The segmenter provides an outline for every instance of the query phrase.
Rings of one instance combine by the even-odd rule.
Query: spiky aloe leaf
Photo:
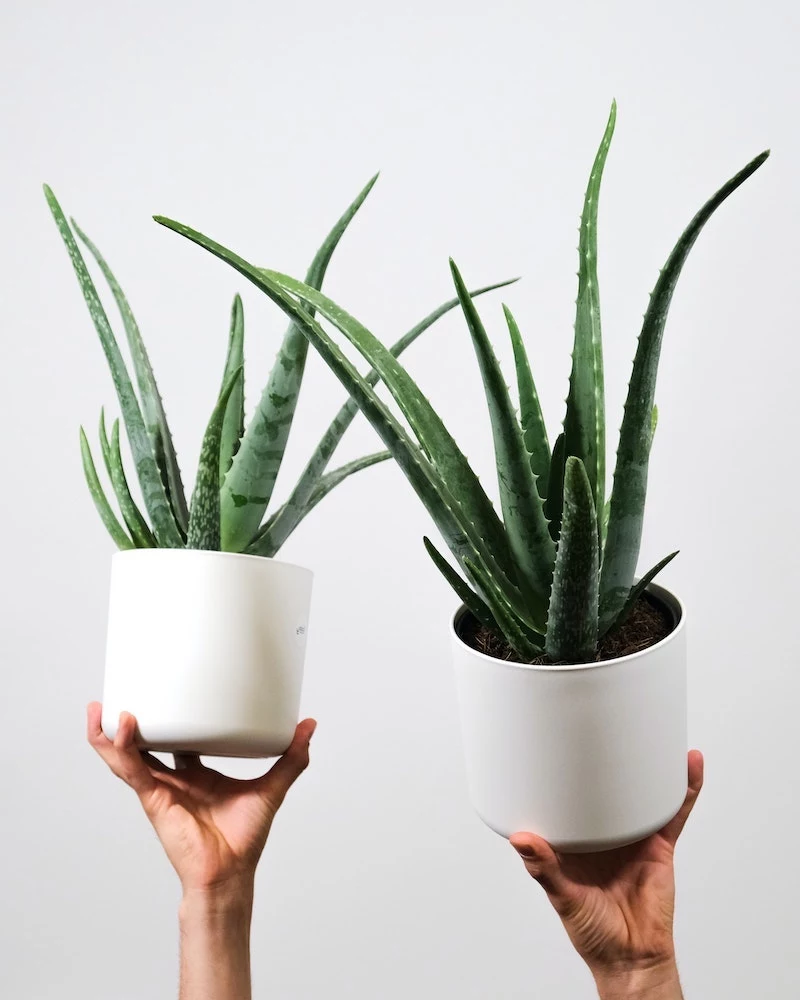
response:
[[[95,287],[65,216],[51,189],[45,184],[44,190],[47,201],[69,255],[94,324],[108,361],[123,415],[146,508],[150,516],[159,547],[183,547],[183,539],[174,516],[153,452],[152,445],[132,383],[109,322]]]
[[[241,379],[236,383],[229,398],[223,423],[220,448],[220,489],[223,486],[226,474],[230,468],[244,432],[244,374]],[[244,324],[243,307],[241,297],[236,293],[231,310],[229,341],[222,383],[223,388],[233,372],[244,367]]]
[[[348,399],[329,426],[300,476],[288,499],[270,520],[276,536],[285,540],[297,526],[304,513],[307,504],[322,476],[334,451],[359,410],[358,406],[352,399]],[[397,357],[440,318],[459,304],[457,296],[438,307],[411,329],[390,348],[390,352]],[[469,293],[474,298],[518,281],[517,278],[480,288]],[[380,375],[372,368],[364,379],[371,387],[378,383]]]
[[[615,631],[623,625],[633,610],[639,598],[657,575],[676,557],[679,551],[675,551],[664,558],[651,569],[632,587],[628,597],[622,609],[615,620],[609,624],[601,619],[599,632],[600,638]]]
[[[243,551],[258,530],[269,503],[288,440],[304,372],[308,343],[295,322],[288,328],[255,413],[245,432],[222,489],[222,546],[227,551]],[[345,231],[377,180],[376,174],[363,189],[334,226],[316,255],[306,275],[306,283],[315,288],[321,287],[331,257]]]
[[[495,582],[486,572],[484,567],[477,564],[467,557],[463,560],[464,569],[473,581],[490,610],[500,630],[509,644],[522,659],[530,661],[542,654],[543,649],[539,641],[541,636],[529,629],[506,599],[505,593],[496,586]]]
[[[406,417],[423,450],[442,477],[451,493],[463,509],[466,516],[479,531],[494,559],[510,582],[516,580],[516,567],[511,556],[505,531],[496,511],[463,453],[419,387],[387,348],[367,329],[344,310],[321,293],[286,275],[264,270],[266,276],[305,302],[313,305],[320,314],[333,323],[373,366]],[[527,609],[535,620],[544,620],[544,607],[537,608],[533,601]]]
[[[300,523],[328,493],[350,476],[367,468],[391,458],[391,453],[386,450],[364,456],[348,463],[322,476],[303,509],[300,513],[294,526]],[[287,537],[283,532],[287,522],[280,518],[282,506],[264,525],[246,551],[246,553],[273,557],[284,543]]]
[[[562,513],[565,465],[565,439],[562,432],[557,438],[553,447],[547,495],[544,507],[546,516],[549,522],[549,528],[552,539],[557,542],[560,534]]]
[[[450,266],[457,293],[461,303],[481,371],[492,427],[503,519],[509,545],[519,576],[520,585],[536,606],[546,609],[552,574],[555,551],[530,463],[530,459],[506,384],[485,329],[455,263],[451,259]]]
[[[241,366],[230,375],[220,394],[206,429],[201,449],[197,475],[190,507],[189,529],[187,539],[187,548],[219,551],[220,547],[220,510],[219,469],[222,429],[229,399],[234,390],[243,377],[243,370]]]
[[[122,550],[126,550],[136,548],[134,544],[118,521],[106,497],[99,479],[85,432],[81,426],[80,431],[80,443],[83,467],[88,488],[97,510],[104,524],[116,545]]]
[[[467,582],[461,577],[436,548],[428,537],[424,535],[423,540],[426,549],[433,562],[453,589],[460,600],[480,623],[489,629],[498,630],[497,623],[489,608],[482,598],[474,592]]]
[[[376,337],[352,316],[320,292],[283,274],[264,270],[263,275],[303,301],[315,307],[318,312],[335,325],[375,369],[406,417],[421,446],[464,511],[465,518],[474,525],[497,564],[510,582],[516,582],[516,567],[511,555],[505,530],[492,504],[464,455],[438,415],[412,378],[391,353]],[[546,601],[537,602],[535,593],[524,605],[533,622],[544,621]],[[468,296],[462,283],[461,292]]]
[[[95,259],[111,291],[117,305],[130,349],[141,401],[143,417],[153,445],[154,456],[159,467],[175,518],[181,530],[184,534],[188,526],[188,511],[182,479],[171,433],[160,394],[146,348],[137,323],[128,301],[112,271],[96,246],[81,229],[75,221],[70,219],[75,232]]]
[[[503,308],[511,339],[515,362],[520,410],[520,420],[525,447],[529,453],[531,469],[536,479],[537,491],[542,499],[546,499],[552,455],[539,399],[524,343],[518,326],[508,306],[504,304]]]
[[[123,519],[136,546],[140,548],[156,547],[157,543],[146,521],[131,495],[124,469],[120,443],[119,421],[115,420],[112,426],[112,438],[109,442],[105,426],[104,411],[101,410],[99,433],[102,453],[108,474],[112,484]]]
[[[613,102],[605,131],[593,165],[585,196],[580,228],[578,288],[571,375],[564,426],[566,455],[581,458],[589,478],[597,511],[602,511],[605,500],[605,457],[606,441],[603,363],[597,261],[597,230],[598,202],[602,176],[616,121],[616,102]]]
[[[263,291],[288,315],[295,321],[354,400],[377,432],[433,518],[455,557],[460,561],[469,558],[477,565],[485,566],[485,576],[496,581],[509,602],[518,608],[524,608],[519,591],[504,576],[480,533],[466,515],[439,473],[424,457],[409,435],[362,376],[349,361],[326,332],[308,313],[303,306],[259,269],[220,244],[182,224],[156,215],[155,220],[194,242],[229,264]]]
[[[545,648],[548,658],[554,662],[580,663],[594,659],[598,639],[599,549],[597,522],[590,480],[580,459],[569,455],[565,468],[563,515],[548,616]]]
[[[633,582],[640,548],[652,431],[652,414],[658,366],[665,324],[674,289],[688,254],[706,223],[721,204],[766,161],[770,151],[765,151],[751,161],[709,199],[692,220],[679,239],[660,274],[650,298],[639,338],[620,431],[606,543],[601,578],[601,619],[612,622],[623,608]]]
[[[608,522],[610,514],[611,500],[609,498],[604,505],[601,526],[601,537],[603,549],[601,549],[601,556],[605,545],[605,541],[607,536]],[[650,449],[652,446],[658,422],[658,407],[654,405],[652,411],[650,442]]]

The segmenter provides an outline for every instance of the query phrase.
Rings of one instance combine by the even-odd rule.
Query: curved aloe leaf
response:
[[[274,532],[285,541],[303,517],[307,504],[322,476],[334,451],[359,410],[358,406],[352,399],[348,399],[329,426],[300,476],[288,499],[270,520]],[[410,330],[389,349],[396,358],[440,318],[459,304],[457,296],[438,307]],[[519,280],[515,278],[480,288],[470,293],[473,298],[508,285]],[[376,385],[380,377],[374,368],[363,378],[371,386]]]
[[[485,577],[496,581],[509,602],[525,613],[519,590],[505,578],[481,534],[467,517],[438,472],[422,455],[405,430],[362,376],[348,360],[324,330],[293,297],[288,294],[263,271],[216,242],[184,225],[157,215],[154,220],[189,239],[228,263],[263,291],[288,315],[297,323],[373,426],[426,507],[454,555],[460,561],[469,558],[476,564],[485,566]]]
[[[308,343],[295,322],[288,328],[255,413],[245,432],[222,489],[222,545],[226,551],[243,551],[257,531],[270,501],[289,436],[304,372]],[[315,288],[321,287],[331,257],[345,231],[377,180],[376,174],[363,189],[337,222],[316,255],[306,275],[306,283]]]
[[[104,462],[116,496],[119,508],[132,539],[137,547],[142,548],[156,547],[156,541],[147,523],[131,495],[124,469],[120,446],[119,421],[115,420],[112,426],[112,439],[109,443],[105,425],[104,410],[100,412],[99,435]]]
[[[557,542],[560,534],[562,513],[565,465],[565,439],[562,431],[557,438],[553,447],[547,495],[544,507],[546,517],[549,523],[549,528],[552,539]]]
[[[472,523],[509,581],[516,582],[516,568],[510,553],[505,531],[498,515],[466,458],[432,406],[411,377],[386,347],[352,316],[321,293],[285,275],[265,270],[264,275],[303,301],[313,305],[319,313],[335,325],[375,369],[406,417],[421,446],[463,510],[465,518]],[[538,611],[535,605],[528,609],[534,620],[544,620],[544,605]]]
[[[541,655],[544,650],[539,642],[541,636],[527,628],[507,600],[504,592],[498,588],[482,566],[475,563],[466,557],[463,562],[465,570],[475,583],[503,635],[514,650],[524,660],[531,660]]]
[[[244,375],[235,385],[229,398],[223,423],[220,448],[220,487],[221,489],[244,432]],[[223,388],[233,373],[244,366],[244,324],[243,307],[241,298],[238,294],[234,297],[231,313],[229,341],[222,383]]]
[[[126,550],[136,548],[134,544],[118,521],[106,497],[99,479],[85,432],[81,426],[80,431],[80,445],[84,472],[89,491],[98,512],[104,524],[116,545],[122,550]]]
[[[188,526],[188,511],[182,479],[171,433],[158,387],[143,339],[129,303],[109,266],[96,246],[79,227],[75,220],[70,219],[75,232],[95,259],[112,293],[118,308],[129,345],[140,396],[143,416],[153,444],[154,454],[162,476],[176,521],[184,534]]]
[[[450,266],[457,293],[465,316],[481,371],[492,427],[503,521],[513,559],[518,571],[520,584],[538,610],[538,618],[543,617],[546,610],[555,556],[555,550],[530,463],[530,459],[505,381],[487,334],[455,263],[451,259]]]
[[[220,394],[204,435],[195,486],[191,501],[187,548],[219,551],[220,547],[220,509],[219,470],[222,429],[229,398],[243,377],[243,369],[239,368],[231,373]]]
[[[676,557],[679,551],[675,551],[664,558],[650,570],[633,586],[627,599],[616,619],[611,624],[605,623],[601,618],[600,625],[600,638],[615,631],[623,625],[633,610],[639,598],[657,575]]]
[[[709,199],[692,220],[679,239],[660,274],[650,298],[639,338],[621,426],[601,580],[601,619],[612,622],[622,609],[633,583],[640,548],[652,430],[652,412],[663,333],[674,289],[688,254],[706,223],[721,204],[766,161],[770,151],[765,151],[750,162]]]
[[[69,255],[107,359],[119,400],[146,508],[151,519],[156,537],[160,547],[183,547],[184,542],[170,504],[153,452],[153,448],[131,380],[98,294],[65,216],[51,189],[45,185],[44,190],[47,201]]]
[[[292,526],[292,531],[329,492],[350,476],[369,467],[392,458],[390,451],[383,450],[352,461],[322,476],[303,509]],[[287,522],[280,517],[283,506],[268,520],[246,551],[250,554],[273,557],[289,537],[286,531]]]
[[[511,339],[515,362],[520,410],[520,420],[524,443],[530,457],[531,470],[536,478],[537,491],[542,499],[546,499],[552,455],[539,399],[524,343],[518,326],[508,306],[504,304],[503,308]]]
[[[605,500],[605,459],[606,441],[603,363],[597,261],[597,228],[598,202],[602,176],[616,121],[616,103],[614,101],[603,137],[594,162],[585,196],[580,228],[578,286],[572,367],[564,428],[566,455],[581,458],[589,478],[597,511],[602,511]]]
[[[552,662],[580,663],[591,660],[595,657],[598,635],[599,561],[598,528],[590,480],[580,459],[569,455],[566,461],[565,471],[563,517],[553,580],[546,634],[546,654]]]
[[[495,631],[499,630],[497,624],[488,606],[480,596],[474,592],[469,585],[446,560],[436,548],[428,537],[424,535],[423,540],[426,549],[433,562],[453,589],[460,600],[478,621],[487,628]]]

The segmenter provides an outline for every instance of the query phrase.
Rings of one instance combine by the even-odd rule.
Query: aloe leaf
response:
[[[71,223],[76,233],[95,259],[115,299],[122,321],[130,351],[141,400],[143,417],[152,441],[154,453],[171,505],[176,520],[182,532],[186,531],[188,524],[188,511],[182,479],[171,433],[158,387],[145,345],[130,305],[112,271],[96,246],[72,218]]]
[[[607,535],[611,504],[610,498],[604,503],[603,514],[601,521],[601,557],[603,555]],[[658,407],[654,405],[652,411],[650,441],[650,448],[652,448],[658,421]]]
[[[658,408],[655,404],[652,409],[651,416],[650,445],[650,449],[652,448],[652,444],[654,439],[658,423]]]
[[[220,489],[223,486],[226,474],[230,468],[244,432],[244,374],[236,383],[229,398],[223,423],[220,448]],[[244,324],[243,307],[241,297],[237,294],[234,298],[231,312],[229,342],[222,382],[222,387],[226,385],[232,373],[244,366]]]
[[[436,548],[428,537],[424,535],[423,540],[426,550],[434,563],[455,592],[459,599],[482,625],[494,631],[499,631],[498,626],[488,606],[479,595],[475,593],[469,585],[447,561]]]
[[[639,598],[657,575],[676,557],[679,551],[675,551],[664,558],[650,570],[633,586],[623,607],[613,622],[609,623],[600,620],[600,636],[613,633],[624,624],[633,610]]]
[[[343,405],[325,432],[320,442],[306,465],[288,499],[272,517],[275,531],[285,540],[297,526],[307,503],[344,434],[359,411],[359,407],[351,398]],[[460,304],[456,297],[438,307],[412,328],[389,349],[396,358],[440,318]],[[474,298],[516,282],[517,278],[483,287],[469,293]],[[373,367],[364,378],[371,387],[378,383],[380,376]]]
[[[467,557],[463,561],[464,569],[474,581],[505,639],[518,655],[524,660],[532,660],[541,655],[544,649],[536,640],[541,638],[525,626],[506,598],[505,594],[486,573],[485,569]]]
[[[553,580],[547,626],[545,647],[548,658],[553,662],[581,663],[592,660],[596,654],[598,633],[599,569],[599,550],[597,520],[590,480],[581,459],[569,455],[565,468],[563,515]]]
[[[187,543],[187,548],[220,551],[220,509],[219,470],[222,429],[229,400],[238,383],[243,380],[243,369],[240,367],[231,373],[220,394],[204,434],[194,491],[192,495]]]
[[[520,420],[524,443],[530,457],[531,470],[536,478],[537,491],[542,499],[546,498],[550,471],[551,455],[548,437],[539,399],[530,367],[526,349],[518,326],[509,308],[504,303],[503,308],[511,339],[515,362],[520,410]]]
[[[451,259],[450,267],[481,371],[492,427],[503,520],[514,562],[518,570],[520,584],[527,596],[541,609],[546,609],[555,555],[555,550],[530,463],[530,459],[506,384],[485,329],[455,263]]]
[[[605,500],[605,459],[606,441],[603,363],[599,291],[597,271],[597,230],[598,202],[602,176],[616,121],[616,105],[615,101],[592,168],[585,196],[580,228],[578,286],[572,367],[564,428],[566,455],[580,457],[587,472],[595,501],[595,510],[602,511]]]
[[[308,313],[304,307],[259,269],[223,246],[182,224],[156,215],[155,220],[197,244],[228,263],[263,291],[288,315],[298,324],[328,366],[342,383],[377,432],[436,523],[456,559],[471,558],[475,564],[485,566],[485,575],[496,582],[506,595],[509,602],[524,612],[519,591],[504,575],[475,525],[468,518],[437,470],[426,460],[408,434],[360,373],[354,367],[324,330]]]
[[[553,541],[557,542],[560,534],[563,500],[563,496],[565,465],[565,439],[563,432],[557,437],[553,447],[547,495],[544,506],[545,515],[549,523],[549,530]]]
[[[328,493],[350,476],[369,467],[392,458],[390,451],[386,450],[367,455],[346,464],[322,476],[296,521],[292,527],[292,531]],[[279,508],[271,518],[267,521],[246,550],[246,553],[273,557],[285,542],[288,535],[284,533],[287,522],[280,517],[283,508]]]
[[[601,580],[601,618],[606,621],[615,619],[627,599],[634,577],[640,548],[652,431],[652,418],[658,366],[665,324],[673,293],[683,266],[702,229],[719,206],[766,161],[770,151],[765,151],[750,162],[709,199],[692,220],[679,239],[660,274],[650,298],[639,338],[621,426]]]
[[[99,435],[104,462],[116,496],[118,504],[129,533],[136,546],[140,548],[158,547],[150,528],[132,497],[124,470],[120,444],[119,421],[115,420],[112,426],[112,438],[110,443],[107,435],[103,410],[101,410],[99,429]]]
[[[302,300],[314,306],[319,313],[335,325],[375,369],[406,417],[421,446],[463,510],[465,518],[472,523],[509,581],[516,582],[516,568],[510,553],[506,533],[498,515],[466,458],[432,406],[411,377],[386,347],[352,316],[321,293],[285,275],[270,271],[262,271],[263,275]],[[545,608],[543,604],[531,606],[530,613],[535,620],[544,620]]]
[[[153,452],[152,445],[132,383],[109,322],[95,287],[68,223],[51,189],[45,185],[45,195],[63,241],[67,249],[91,316],[106,356],[120,403],[146,508],[151,519],[156,537],[160,547],[183,547],[183,539],[175,519]]]
[[[286,333],[255,413],[246,430],[222,488],[222,545],[225,550],[242,552],[257,531],[269,504],[288,441],[304,373],[308,343],[296,323],[291,323]],[[306,275],[306,283],[315,288],[321,287],[331,257],[345,231],[377,180],[376,174],[363,189],[334,226],[316,255]]]
[[[136,547],[116,518],[101,485],[92,456],[90,447],[84,431],[81,426],[80,431],[80,444],[84,473],[91,497],[100,516],[105,526],[116,545],[122,550],[128,550]]]

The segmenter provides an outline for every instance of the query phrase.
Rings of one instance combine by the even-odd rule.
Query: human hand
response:
[[[515,833],[509,840],[522,858],[530,875],[542,885],[575,947],[593,973],[602,997],[654,996],[681,997],[674,960],[673,924],[675,893],[673,859],[675,846],[703,784],[703,755],[694,749],[688,757],[688,792],[678,814],[657,833],[640,842],[623,848],[591,854],[562,854],[554,851],[546,841],[531,833]]]
[[[175,755],[176,769],[168,767],[151,754],[139,750],[134,743],[136,720],[132,714],[122,713],[113,743],[101,730],[101,703],[93,702],[87,708],[87,736],[90,743],[114,773],[134,789],[167,854],[181,881],[184,892],[215,890],[231,885],[250,886],[274,817],[290,787],[308,764],[310,739],[316,726],[315,720],[307,719],[299,723],[290,747],[265,775],[247,780],[231,778],[204,766],[196,755]]]

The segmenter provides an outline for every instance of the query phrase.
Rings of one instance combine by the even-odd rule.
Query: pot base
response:
[[[584,854],[610,851],[634,845],[646,839],[659,831],[675,817],[683,802],[683,798],[678,805],[660,820],[637,831],[628,832],[625,836],[595,840],[548,841],[553,850],[561,854]],[[514,830],[508,831],[498,828],[476,810],[477,815],[485,825],[495,833],[507,840],[515,833],[528,832],[536,832],[532,831]]]

